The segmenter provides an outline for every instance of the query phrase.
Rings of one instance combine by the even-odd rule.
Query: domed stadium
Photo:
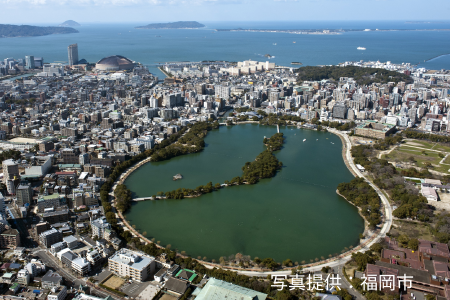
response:
[[[134,62],[125,57],[118,55],[113,55],[115,56],[110,56],[102,59],[96,63],[96,69],[99,70],[109,71],[122,70],[130,70],[134,68],[135,64]]]

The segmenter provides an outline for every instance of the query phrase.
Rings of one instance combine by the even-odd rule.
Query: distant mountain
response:
[[[11,37],[20,37],[41,36],[55,34],[61,34],[78,33],[78,31],[72,28],[68,27],[45,27],[25,25],[10,25],[0,24],[0,38]]]
[[[68,20],[63,23],[58,26],[67,27],[74,27],[81,26],[80,24],[75,21],[71,20]]]
[[[202,28],[206,26],[202,24],[195,21],[178,21],[180,22],[164,23],[155,23],[144,26],[135,27],[135,28],[140,29],[191,29]]]

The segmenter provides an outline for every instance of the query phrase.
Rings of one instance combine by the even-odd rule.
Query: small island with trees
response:
[[[0,24],[0,38],[15,37],[23,37],[42,36],[56,34],[62,34],[79,33],[76,29],[69,27],[47,27],[24,25],[14,25]]]
[[[264,138],[263,142],[267,148],[257,156],[255,160],[251,162],[246,162],[242,169],[243,174],[241,177],[237,176],[228,181],[227,179],[223,184],[218,183],[214,184],[210,182],[205,185],[201,185],[194,189],[180,188],[176,190],[165,192],[160,191],[152,198],[160,197],[164,197],[167,199],[183,199],[186,197],[198,197],[204,194],[207,194],[225,187],[237,186],[243,184],[256,184],[261,179],[274,177],[276,175],[277,171],[281,169],[283,165],[281,161],[278,160],[272,152],[281,149],[285,139],[283,133],[277,133],[269,138]]]
[[[59,25],[59,26],[64,27],[75,27],[82,26],[77,22],[72,20],[68,20],[64,22]]]
[[[205,27],[205,25],[195,21],[177,21],[179,22],[163,23],[154,23],[143,26],[134,27],[137,29],[196,29]]]

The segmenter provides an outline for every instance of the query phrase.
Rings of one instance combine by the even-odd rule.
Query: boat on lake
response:
[[[303,142],[307,141],[305,140],[307,139],[303,139]]]
[[[366,48],[364,47],[357,47],[357,50],[366,50]]]

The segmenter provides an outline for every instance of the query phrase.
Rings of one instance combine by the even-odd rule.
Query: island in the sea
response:
[[[14,25],[0,24],[0,38],[13,37],[21,37],[42,36],[54,34],[60,34],[79,33],[76,29],[69,27],[45,27],[25,25]]]
[[[205,25],[195,21],[177,21],[179,22],[163,23],[157,23],[149,24],[145,26],[140,26],[134,28],[141,29],[194,29],[201,28],[205,27]]]
[[[82,25],[77,22],[72,20],[68,20],[64,22],[59,25],[59,26],[64,27],[77,27]]]

